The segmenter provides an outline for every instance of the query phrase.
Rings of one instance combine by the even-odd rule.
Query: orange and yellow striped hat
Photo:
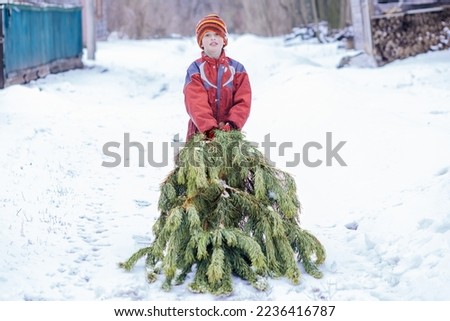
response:
[[[207,31],[213,31],[220,35],[224,40],[224,47],[226,46],[228,41],[227,36],[227,28],[225,22],[216,14],[209,14],[201,19],[198,23],[196,27],[196,35],[198,44],[202,49],[202,41],[203,37]]]

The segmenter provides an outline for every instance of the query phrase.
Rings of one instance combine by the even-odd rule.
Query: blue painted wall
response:
[[[3,23],[3,36],[4,38],[3,49],[4,68],[3,73],[6,79],[9,73],[26,69],[41,66],[62,59],[81,57],[82,53],[82,12],[80,8],[36,7],[21,5],[8,4],[0,6]]]

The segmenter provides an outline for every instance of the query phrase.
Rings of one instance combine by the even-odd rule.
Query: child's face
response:
[[[224,39],[220,35],[213,31],[207,31],[203,37],[202,40],[202,45],[206,54],[211,57],[216,58],[218,58],[221,54],[224,43]]]

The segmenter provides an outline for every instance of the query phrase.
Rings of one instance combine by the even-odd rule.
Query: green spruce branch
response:
[[[175,169],[170,173],[161,185],[158,205],[161,214],[153,226],[154,239],[151,245],[139,250],[119,266],[129,271],[144,256],[150,282],[156,281],[157,274],[163,273],[165,277],[163,288],[169,291],[173,284],[182,284],[190,273],[194,273],[193,281],[188,287],[194,292],[208,292],[218,295],[232,294],[232,274],[241,277],[261,291],[267,288],[266,277],[286,277],[296,284],[300,281],[300,264],[306,272],[317,278],[323,277],[318,266],[324,262],[326,256],[324,247],[315,236],[300,227],[299,220],[301,205],[297,197],[295,181],[290,175],[270,165],[262,153],[248,142],[239,131],[225,132],[217,131],[214,140],[209,141],[201,134],[196,135],[180,152]]]

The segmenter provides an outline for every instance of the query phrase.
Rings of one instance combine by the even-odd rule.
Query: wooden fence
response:
[[[37,78],[44,77],[50,73],[54,73],[82,67],[82,22],[81,7],[64,8],[60,7],[38,7],[26,5],[5,4],[0,6],[0,89],[9,85],[28,82]]]

